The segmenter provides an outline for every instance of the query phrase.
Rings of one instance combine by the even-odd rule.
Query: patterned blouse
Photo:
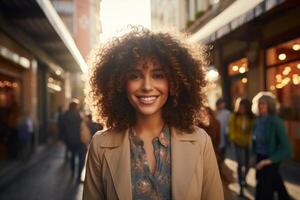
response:
[[[145,200],[156,199],[154,200],[162,199],[166,200],[171,199],[171,154],[170,135],[168,127],[166,126],[158,137],[154,138],[152,142],[154,150],[154,154],[156,161],[156,167],[154,173],[152,174],[149,167],[143,142],[131,129],[130,131],[130,135],[131,163],[132,194],[133,199]]]

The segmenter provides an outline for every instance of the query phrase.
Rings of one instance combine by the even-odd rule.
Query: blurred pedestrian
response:
[[[203,89],[205,85],[205,79],[200,49],[193,49],[182,41],[167,33],[153,33],[146,29],[135,27],[131,32],[113,40],[100,50],[96,58],[90,82],[92,103],[98,117],[106,119],[106,124],[109,129],[98,133],[93,137],[89,151],[86,176],[83,194],[83,199],[89,200],[98,199],[173,199],[223,199],[223,195],[221,182],[211,140],[204,130],[194,126],[196,116],[204,98]]]
[[[220,144],[220,123],[217,119],[214,112],[210,107],[206,106],[202,108],[201,108],[199,113],[200,115],[200,119],[198,125],[199,127],[204,129],[210,136],[211,137],[216,156],[222,181],[224,194],[224,199],[227,200],[232,200],[233,196],[231,191],[228,187],[230,183],[234,182],[234,179],[233,172],[220,157],[219,142]]]
[[[18,136],[20,147],[20,153],[19,151],[20,158],[21,160],[26,161],[30,158],[30,156],[32,148],[32,138],[34,134],[34,124],[30,111],[24,111],[20,117],[19,121],[18,119],[18,124],[17,128],[18,132]]]
[[[82,121],[81,124],[81,142],[84,144],[85,148],[84,155],[86,154],[87,150],[93,135],[98,131],[102,130],[103,128],[101,124],[99,123],[97,123],[92,120],[92,115],[90,114],[88,114],[84,116]]]
[[[252,131],[254,116],[251,109],[251,103],[248,99],[244,98],[238,98],[235,103],[235,111],[231,115],[229,123],[229,133],[228,131],[230,141],[232,142],[234,147],[237,164],[238,179],[240,188],[239,196],[244,196],[244,188],[246,184],[246,178],[249,168],[249,156],[250,146],[252,138]]]
[[[87,125],[91,134],[92,135],[93,135],[98,131],[102,130],[103,128],[103,127],[101,123],[94,122],[92,118],[92,116],[93,115],[89,114],[85,117],[87,117]]]
[[[216,118],[215,114],[213,110],[207,106],[202,107],[200,113],[200,119],[202,120],[199,120],[198,125],[199,127],[204,129],[208,134],[211,137],[213,146],[215,151],[218,162],[220,161],[220,153],[219,149],[220,139],[220,123]]]
[[[226,110],[226,103],[224,99],[223,98],[219,98],[216,103],[216,117],[220,123],[221,134],[220,135],[220,143],[219,147],[220,151],[220,156],[223,161],[225,159],[226,151],[227,146],[229,146],[228,137],[228,128],[230,116],[230,112],[227,108]]]
[[[254,137],[253,144],[253,150],[256,156],[256,176],[257,180],[256,191],[256,200],[274,199],[275,191],[279,199],[280,200],[285,200],[290,199],[279,172],[279,166],[281,161],[286,158],[291,156],[291,148],[283,121],[278,117],[276,116],[277,110],[277,103],[276,98],[271,92],[260,92],[253,98],[253,110],[258,116],[254,123],[253,130]]]
[[[64,140],[63,137],[64,137],[63,133],[64,133],[63,116],[64,112],[63,113],[63,108],[62,106],[58,106],[57,111],[55,114],[55,120],[58,131],[58,137],[60,140]]]
[[[67,145],[68,150],[71,152],[70,164],[72,172],[72,175],[75,176],[75,161],[76,157],[78,157],[77,178],[78,181],[80,181],[80,177],[84,162],[84,147],[82,143],[81,144],[80,132],[81,120],[82,122],[81,116],[79,112],[79,100],[75,99],[74,99],[70,102],[69,107],[69,109],[64,113],[63,120],[63,126],[65,141]]]

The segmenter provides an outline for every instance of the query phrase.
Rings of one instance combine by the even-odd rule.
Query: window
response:
[[[244,58],[240,59],[230,63],[229,64],[227,68],[230,80],[230,86],[231,100],[231,104],[233,108],[237,98],[242,97],[246,97],[247,95],[247,84],[248,80],[247,76],[248,68],[248,60],[247,58]]]

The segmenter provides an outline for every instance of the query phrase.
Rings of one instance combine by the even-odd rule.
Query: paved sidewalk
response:
[[[31,156],[29,160],[27,161],[13,160],[9,160],[1,161],[0,164],[0,190],[5,187],[9,184],[14,181],[14,180],[17,176],[33,166],[38,163],[41,159],[45,157],[47,151],[47,145],[42,145],[44,146],[38,146],[35,151]]]
[[[285,185],[292,200],[293,199],[300,199],[300,163],[292,160],[287,160],[283,162],[282,162],[280,167],[280,171],[282,176],[284,180]],[[240,199],[238,200],[247,199],[254,200],[255,188],[256,181],[255,178],[255,169],[251,168],[248,173],[246,181],[247,181],[248,185],[248,186],[245,190],[245,194],[246,198],[242,198],[238,197],[239,190],[239,186],[237,182],[234,183],[229,185],[229,189],[231,193],[234,198],[232,199]],[[236,168],[237,164],[233,159],[229,158],[228,157],[225,161],[228,166],[234,171],[235,178],[237,179],[237,175]]]
[[[57,143],[52,145],[46,146],[45,150],[41,154],[33,156],[32,161],[29,161],[28,166],[19,166],[19,168],[23,168],[17,176],[14,176],[13,180],[5,184],[0,190],[0,199],[11,200],[29,199],[30,200],[77,200],[82,199],[82,193],[83,185],[77,182],[76,177],[75,178],[71,172],[69,163],[65,159],[65,145]]]

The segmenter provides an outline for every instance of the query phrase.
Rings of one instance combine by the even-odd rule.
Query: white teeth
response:
[[[154,102],[157,97],[153,96],[149,97],[139,97],[140,101],[143,103],[149,104]]]

